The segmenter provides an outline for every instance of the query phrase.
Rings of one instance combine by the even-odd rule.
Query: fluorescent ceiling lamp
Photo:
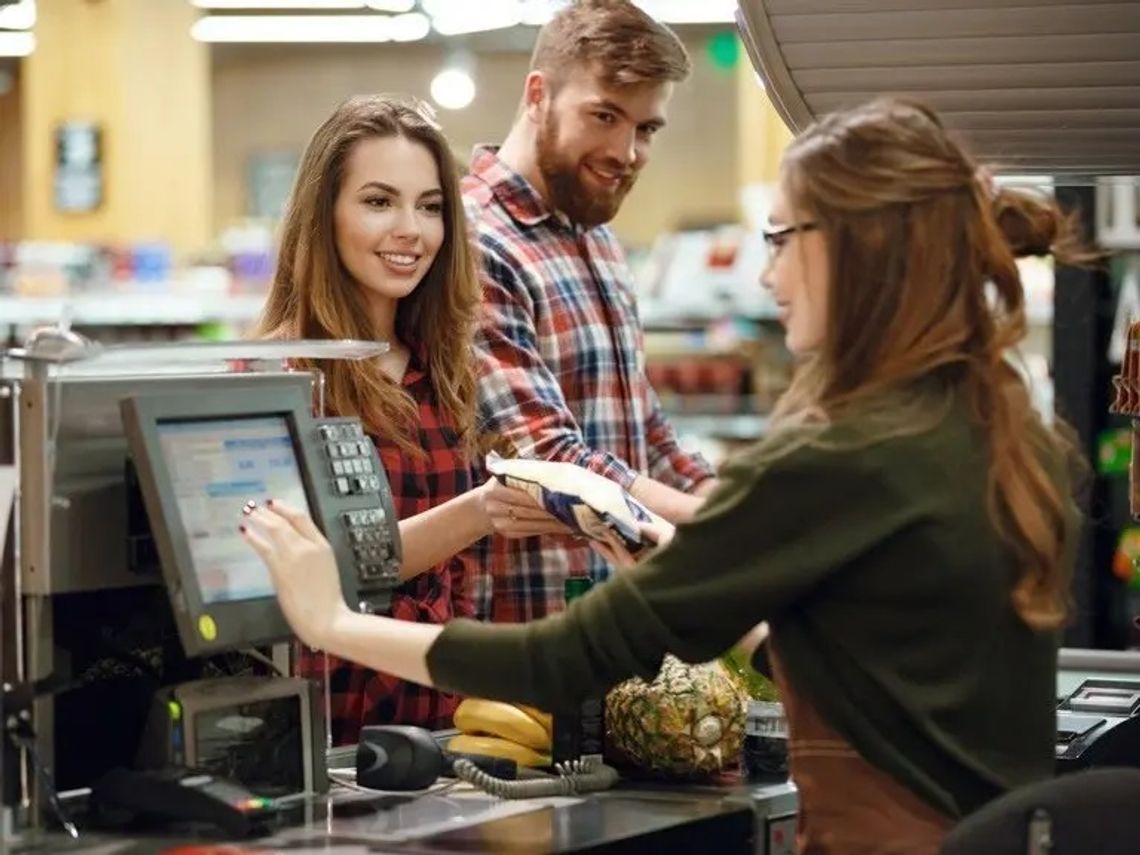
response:
[[[330,16],[210,16],[201,18],[192,25],[191,34],[194,39],[205,42],[325,43],[370,43],[397,40],[409,41],[426,36],[431,27],[424,16],[414,13],[396,18],[382,15]]]
[[[734,23],[735,13],[738,5],[736,0],[634,0],[635,4],[656,19],[669,24],[705,24]]]
[[[30,32],[20,31],[18,32],[0,32],[0,57],[24,57],[30,55],[34,50],[36,44],[34,34]]]
[[[431,29],[431,24],[427,16],[417,12],[397,15],[390,18],[390,33],[392,41],[403,42],[418,41],[428,36]]]
[[[365,0],[365,5],[378,11],[393,13],[402,13],[411,12],[415,6],[415,0]]]
[[[36,20],[36,5],[35,0],[21,0],[14,4],[0,7],[0,29],[15,30],[28,30],[34,27]]]
[[[433,27],[442,35],[449,36],[508,28],[516,26],[522,22],[522,7],[518,0],[482,0],[477,3],[472,0],[423,0],[424,11],[431,15]]]
[[[191,0],[195,6],[203,9],[228,10],[307,10],[320,11],[362,9],[366,6],[364,0]]]
[[[521,0],[521,23],[528,26],[541,26],[547,23],[553,16],[556,10],[556,4],[551,0]]]

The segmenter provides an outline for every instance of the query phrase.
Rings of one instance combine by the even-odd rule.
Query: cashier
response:
[[[954,821],[1010,789],[1049,776],[1053,770],[1055,668],[1080,517],[1070,498],[1070,445],[1036,413],[1025,380],[1008,356],[1026,334],[1024,291],[1014,257],[1051,252],[1068,259],[1067,223],[1051,201],[995,187],[932,111],[908,102],[889,99],[827,116],[799,136],[785,154],[767,238],[772,253],[763,280],[779,307],[788,347],[800,358],[793,383],[778,405],[769,437],[725,466],[722,483],[692,521],[660,535],[663,549],[573,603],[565,614],[522,625],[502,626],[457,619],[444,627],[412,624],[354,613],[345,605],[330,547],[306,515],[279,505],[255,509],[240,525],[272,573],[284,613],[304,642],[378,670],[450,691],[564,710],[632,675],[651,679],[668,651],[691,663],[714,659],[761,620],[770,622],[773,666],[789,720],[791,768],[801,799],[800,847],[809,852],[935,852]]]

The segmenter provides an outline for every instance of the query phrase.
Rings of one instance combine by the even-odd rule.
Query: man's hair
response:
[[[691,73],[691,63],[684,45],[672,30],[655,20],[628,0],[574,0],[551,19],[540,31],[532,57],[531,70],[544,72],[558,85],[572,69],[595,66],[604,85],[617,87],[645,83],[681,82]]]

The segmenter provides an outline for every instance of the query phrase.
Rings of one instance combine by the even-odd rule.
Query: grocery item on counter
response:
[[[454,715],[454,724],[461,732],[447,743],[448,750],[456,753],[477,754],[513,760],[523,766],[539,767],[551,765],[551,755],[553,723],[550,715],[528,706],[477,698],[466,698],[459,704]]]
[[[552,744],[552,756],[555,763],[571,763],[587,758],[602,760],[604,756],[605,740],[605,699],[602,693],[582,699],[574,711],[562,712],[553,717]],[[567,606],[590,590],[593,581],[587,576],[574,575],[564,580],[564,595]]]
[[[552,735],[553,727],[553,716],[549,713],[543,711],[531,706],[523,704],[515,704],[513,705],[537,721],[545,730],[548,736]]]
[[[785,711],[781,703],[752,700],[748,705],[742,756],[742,765],[747,781],[756,783],[784,781],[789,777],[789,757],[788,746],[789,734]]]
[[[748,697],[753,700],[774,702],[779,700],[778,692],[773,681],[753,668],[748,654],[740,650],[734,648],[721,657],[721,661],[729,673],[740,682]]]
[[[446,747],[448,751],[458,754],[480,755],[513,760],[520,766],[535,768],[546,767],[551,764],[550,755],[538,752],[527,746],[502,738],[479,734],[461,733],[448,740]]]
[[[505,485],[526,491],[549,513],[582,535],[606,543],[612,543],[615,538],[634,555],[652,545],[643,536],[638,525],[642,523],[663,523],[663,520],[631,496],[616,482],[575,464],[522,458],[506,459],[492,452],[486,461],[488,471]]]
[[[651,683],[634,678],[611,689],[606,701],[607,753],[618,764],[632,767],[653,777],[684,779],[707,777],[733,766],[739,761],[743,741],[747,698],[742,686],[719,661],[697,665],[686,664],[667,654],[657,676]]]
[[[551,732],[538,720],[519,707],[506,703],[469,697],[461,702],[454,715],[454,724],[461,732],[473,734],[484,734],[501,738],[526,746],[540,752],[549,752],[551,744]]]

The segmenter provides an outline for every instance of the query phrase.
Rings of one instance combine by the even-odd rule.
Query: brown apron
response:
[[[773,673],[784,706],[789,730],[789,764],[799,798],[797,851],[803,855],[935,855],[954,821],[926,804],[913,793],[862,758],[850,744],[829,727],[805,699],[797,696],[785,676],[770,643],[769,655]]]

